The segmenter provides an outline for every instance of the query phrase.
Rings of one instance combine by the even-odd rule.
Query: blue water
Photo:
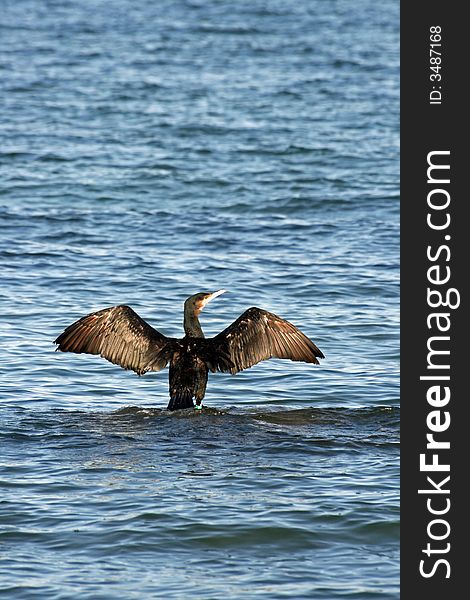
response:
[[[393,1],[195,0],[3,0],[0,23],[0,303],[0,597],[16,599],[201,599],[240,598],[397,599],[399,526],[398,289],[398,3]],[[168,371],[138,377],[97,357],[55,353],[52,341],[69,323],[91,311],[126,303],[167,336],[182,336],[182,303],[191,293],[229,289],[206,308],[200,318],[207,337],[217,333],[253,304],[290,320],[312,338],[327,357],[320,366],[269,360],[235,376],[211,375],[203,412],[168,413]]]

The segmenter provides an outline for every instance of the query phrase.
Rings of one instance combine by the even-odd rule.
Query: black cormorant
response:
[[[200,408],[205,394],[209,371],[235,374],[269,358],[280,358],[319,364],[318,358],[324,358],[323,354],[315,344],[291,323],[271,313],[256,307],[250,308],[224,330],[213,338],[205,339],[198,317],[203,308],[213,299],[226,291],[220,290],[213,293],[197,293],[186,300],[184,306],[184,325],[185,337],[181,339],[166,337],[147,323],[129,306],[121,305],[107,308],[83,317],[65,329],[54,343],[58,344],[57,350],[78,353],[98,354],[113,363],[142,375],[148,371],[158,371],[170,364],[169,377],[169,411],[193,407],[193,398],[196,403],[196,408]]]

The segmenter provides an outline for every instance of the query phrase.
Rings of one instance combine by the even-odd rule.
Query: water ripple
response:
[[[4,90],[0,115],[0,248],[2,304],[0,382],[0,552],[3,563],[0,588],[8,598],[81,598],[93,600],[109,598],[354,598],[395,599],[398,595],[398,297],[399,293],[398,132],[398,14],[395,2],[334,3],[242,0],[230,7],[213,0],[83,2],[25,0],[4,3],[0,28],[0,68]],[[289,319],[312,337],[327,356],[320,367],[272,360],[237,375],[211,375],[203,412],[167,413],[168,372],[138,378],[98,358],[54,353],[53,339],[76,318],[105,306],[126,303],[166,335],[182,336],[182,302],[195,291],[228,288],[229,292],[201,315],[206,336],[217,334],[253,303]]]

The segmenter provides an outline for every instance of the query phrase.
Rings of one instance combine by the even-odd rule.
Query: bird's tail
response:
[[[167,408],[171,411],[176,410],[190,408],[194,407],[193,400],[193,395],[191,391],[187,389],[179,389],[181,390],[176,390],[171,394],[170,401]]]

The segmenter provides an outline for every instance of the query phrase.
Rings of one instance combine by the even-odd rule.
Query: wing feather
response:
[[[292,324],[274,314],[259,308],[253,307],[246,311],[226,329],[210,340],[211,362],[219,371],[229,372],[233,374],[248,368],[261,361],[271,358],[280,358],[319,364],[318,358],[324,358],[323,353],[311,340]]]
[[[148,371],[158,371],[166,366],[171,356],[174,339],[166,337],[147,323],[129,306],[121,305],[104,309],[86,316],[80,319],[68,327],[64,331],[55,341],[58,346],[57,350],[76,353],[86,353],[98,355],[126,369],[130,369],[141,375]]]

